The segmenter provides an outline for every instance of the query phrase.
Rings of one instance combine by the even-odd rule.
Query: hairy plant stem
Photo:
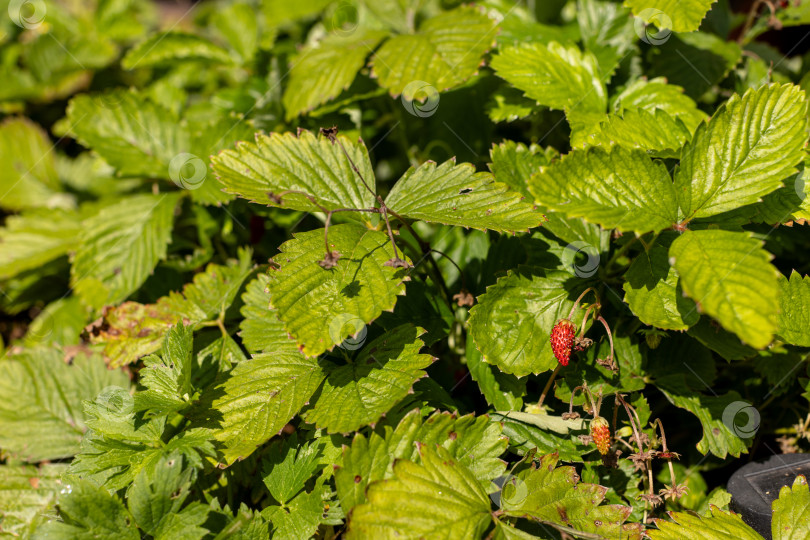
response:
[[[537,404],[538,408],[541,408],[546,397],[557,375],[561,368],[561,364],[558,364],[552,373],[547,382],[542,392]],[[573,400],[573,394],[572,397]]]

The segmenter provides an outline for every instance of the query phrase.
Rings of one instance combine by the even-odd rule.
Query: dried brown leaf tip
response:
[[[340,252],[336,251],[327,252],[325,255],[323,260],[319,261],[320,266],[325,269],[330,269],[336,267],[339,260],[341,256]]]
[[[338,133],[338,129],[337,126],[333,126],[329,128],[320,128],[320,134],[324,136],[328,139],[334,144],[337,140],[336,137]]]
[[[462,289],[459,293],[455,294],[452,298],[457,304],[460,307],[467,306],[472,307],[474,303],[474,296],[465,289]]]
[[[276,194],[272,192],[267,192],[267,195],[270,200],[275,204],[280,205],[282,204],[282,196]]]

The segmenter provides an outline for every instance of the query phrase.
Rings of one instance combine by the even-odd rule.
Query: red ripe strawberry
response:
[[[600,454],[604,455],[608,454],[611,442],[611,437],[609,425],[606,419],[600,416],[595,416],[590,423],[590,434],[600,453]]]
[[[558,361],[563,366],[567,366],[569,362],[571,352],[574,344],[576,329],[573,323],[567,319],[561,319],[556,323],[551,332],[550,337],[550,341],[554,355]]]

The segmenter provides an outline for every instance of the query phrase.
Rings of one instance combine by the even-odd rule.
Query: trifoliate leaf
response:
[[[85,303],[97,308],[122,301],[141,286],[153,271],[158,262],[166,257],[167,245],[170,241],[175,208],[180,198],[178,192],[160,195],[134,195],[104,208],[100,212],[83,223],[84,230],[71,267],[71,284]]]
[[[507,185],[497,182],[491,173],[483,172],[476,173],[473,165],[465,163],[456,166],[454,159],[437,166],[434,162],[428,162],[417,168],[410,168],[394,186],[385,201],[392,211],[406,218],[474,228],[481,230],[489,229],[501,232],[512,232],[537,227],[545,218],[518,193],[511,191]]]
[[[407,395],[413,384],[426,374],[423,370],[433,362],[434,358],[426,354],[418,354],[424,343],[418,338],[425,330],[409,325],[404,325],[386,333],[362,348],[359,354],[349,364],[340,365],[327,361],[322,362],[322,368],[327,375],[315,405],[304,416],[304,420],[330,433],[347,433],[378,421],[381,416]]]
[[[223,64],[232,64],[232,58],[226,50],[201,36],[175,31],[155,34],[130,49],[121,61],[122,68],[129,70],[186,61],[203,60]]]
[[[810,346],[810,279],[806,275],[803,279],[794,269],[789,280],[780,274],[778,280],[780,292],[779,297],[780,308],[777,320],[777,333],[780,339],[790,344],[805,347]]]
[[[506,515],[517,517],[526,517],[543,522],[549,522],[572,528],[579,531],[610,538],[641,538],[641,524],[624,524],[633,508],[619,505],[601,505],[609,488],[594,484],[578,483],[578,476],[574,467],[557,467],[559,458],[556,453],[543,456],[537,464],[532,458],[530,464],[524,461],[512,473],[514,477],[504,486],[500,495],[500,506]]]
[[[550,271],[529,267],[521,267],[516,270],[511,270],[494,285],[489,287],[471,310],[468,326],[476,345],[483,355],[485,361],[498,367],[501,371],[522,377],[530,373],[540,373],[553,369],[558,364],[552,353],[549,339],[550,333],[557,320],[567,316],[578,293],[587,287],[584,281],[565,271]],[[581,321],[581,314],[575,314],[573,322]]]
[[[63,464],[44,464],[39,467],[20,465],[0,465],[0,523],[2,536],[20,537],[27,538],[26,534],[35,528],[36,524],[44,519],[43,514],[51,510],[59,492],[66,486],[60,480],[67,466]]]
[[[0,361],[0,445],[5,455],[26,461],[35,462],[71,457],[79,451],[79,445],[85,428],[85,416],[82,411],[82,400],[94,398],[102,389],[114,385],[129,387],[129,379],[123,372],[108,370],[101,357],[78,355],[69,366],[57,349],[34,348]]]
[[[760,198],[781,186],[783,181],[797,171],[796,166],[804,157],[803,148],[807,140],[807,104],[803,92],[797,86],[772,84],[756,90],[750,90],[742,97],[735,95],[706,123],[701,125],[690,143],[682,150],[680,167],[675,177],[675,186],[683,213],[688,219],[712,216],[748,204],[756,203]]]
[[[637,256],[625,275],[626,281],[623,286],[625,293],[625,300],[635,315],[645,324],[666,330],[685,330],[697,323],[700,317],[694,302],[684,295],[678,284],[679,276],[674,267],[670,265],[668,252],[669,242],[662,236],[651,248]]]
[[[367,494],[369,502],[357,506],[353,509],[347,532],[347,539],[368,538],[388,539],[407,537],[431,539],[480,538],[490,523],[490,499],[470,471],[462,465],[444,448],[422,445],[419,450],[422,461],[421,465],[408,461],[398,461],[394,466],[394,478],[380,481],[369,486]]]
[[[276,311],[270,308],[270,294],[266,291],[270,278],[267,274],[259,273],[256,278],[248,283],[242,296],[243,306],[239,312],[244,317],[240,323],[240,335],[243,344],[250,353],[267,352],[287,352],[294,353],[298,351],[298,347],[295,341],[289,338]]]
[[[324,509],[321,495],[317,490],[310,493],[301,493],[287,503],[286,507],[272,505],[262,510],[262,516],[271,521],[273,529],[271,538],[281,540],[296,540],[304,538],[311,538],[315,535],[323,517]],[[266,538],[266,535],[260,538]]]
[[[463,6],[429,18],[421,25],[417,33],[398,35],[386,41],[371,59],[372,76],[377,78],[380,86],[388,90],[392,96],[403,95],[406,100],[432,100],[439,96],[432,92],[440,92],[458,86],[472,76],[478,69],[483,55],[493,45],[497,31],[497,23],[491,20],[476,7]]]
[[[56,193],[60,187],[55,164],[55,156],[52,144],[43,130],[31,121],[23,118],[8,118],[0,126],[0,155],[4,156],[5,166],[0,169],[0,207],[6,210],[18,210],[41,207],[71,206],[70,199]]]
[[[73,212],[55,209],[29,211],[20,215],[11,215],[6,218],[4,227],[0,229],[0,243],[3,247],[0,251],[0,280],[8,279],[28,270],[36,269],[53,260],[66,254],[75,247],[81,228],[79,217]]]
[[[548,167],[542,167],[529,181],[529,189],[538,204],[564,213],[569,217],[581,217],[590,222],[598,224],[605,228],[617,228],[623,231],[635,231],[639,233],[662,230],[678,222],[676,195],[665,164],[651,160],[643,151],[613,147],[607,151],[597,146],[583,151],[573,151]]]
[[[572,109],[604,113],[606,105],[606,92],[604,84],[599,75],[599,69],[596,58],[590,53],[583,53],[575,46],[564,46],[552,41],[547,45],[532,43],[502,49],[492,58],[491,65],[497,75],[525,93],[526,97],[536,100],[538,104],[557,110]]]
[[[206,424],[215,427],[214,436],[225,445],[223,452],[228,465],[237,459],[247,457],[259,446],[278,433],[300,410],[309,400],[326,376],[315,359],[308,359],[297,353],[289,354],[258,355],[249,360],[239,363],[219,389],[220,396],[214,400],[211,411],[212,418],[207,419]]]
[[[397,295],[404,294],[405,269],[384,265],[394,257],[393,247],[385,233],[350,224],[329,227],[329,251],[336,251],[341,255],[334,268],[326,269],[318,263],[324,259],[324,229],[294,235],[294,239],[284,243],[280,248],[281,253],[274,258],[279,268],[270,273],[269,289],[272,303],[289,334],[295,339],[306,356],[313,357],[331,349],[351,335],[355,335],[385,310],[393,310]]]
[[[726,540],[730,538],[741,540],[762,540],[762,536],[757,533],[750,527],[736,514],[724,511],[714,506],[710,506],[711,516],[703,517],[693,513],[679,512],[673,512],[669,514],[673,521],[666,521],[662,519],[654,519],[658,530],[653,529],[646,531],[652,540]]]
[[[141,536],[131,515],[116,496],[84,479],[70,478],[70,489],[66,488],[58,499],[59,512],[63,521],[50,521],[37,528],[34,538],[61,540],[139,540]]]
[[[680,283],[685,293],[698,304],[698,309],[714,318],[726,329],[738,335],[743,342],[756,348],[763,348],[770,343],[777,328],[776,322],[779,305],[778,271],[770,264],[771,255],[762,248],[762,242],[745,233],[716,230],[687,231],[673,242],[669,251],[675,270],[681,275]]]
[[[299,115],[333,99],[349,87],[364,64],[366,58],[386,35],[383,31],[368,31],[346,36],[328,36],[316,45],[304,47],[291,62],[288,85],[283,95],[283,103],[288,121]]]
[[[291,133],[266,135],[257,134],[255,143],[240,142],[235,150],[226,150],[212,158],[213,168],[228,193],[232,193],[256,203],[313,212],[343,208],[370,208],[375,202],[374,196],[365,187],[343,152],[339,143],[334,144],[321,135],[317,137],[310,132],[302,130],[297,136]],[[337,136],[371,190],[375,190],[375,178],[365,145],[361,142],[355,143],[343,136]],[[356,219],[368,220],[368,214],[357,213]],[[304,194],[313,197],[321,207],[314,205]],[[346,213],[352,218],[355,213]]]
[[[773,512],[772,523],[772,535],[775,540],[799,540],[810,537],[810,490],[805,476],[800,475],[795,478],[792,487],[785,486],[781,488],[778,499],[772,503]]]

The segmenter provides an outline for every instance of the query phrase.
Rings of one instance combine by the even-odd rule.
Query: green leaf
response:
[[[643,151],[613,147],[608,150],[595,147],[582,151],[574,151],[548,167],[543,167],[529,179],[529,189],[534,195],[537,203],[565,214],[569,217],[580,217],[604,227],[640,233],[665,229],[678,222],[676,194],[665,165],[651,160]]]
[[[85,303],[97,308],[122,301],[141,286],[153,271],[158,262],[166,257],[167,245],[170,241],[175,208],[180,198],[180,193],[159,195],[135,195],[102,209],[98,214],[83,222],[84,230],[71,267],[71,284]]]
[[[625,0],[624,5],[631,8],[633,14],[647,23],[654,22],[659,29],[667,29],[677,32],[691,32],[697,30],[712,5],[717,0]]]
[[[593,53],[598,62],[600,75],[603,80],[608,80],[613,73],[620,61],[624,59],[632,49],[637,38],[632,19],[629,15],[629,10],[612,2],[593,0],[577,0],[577,18],[585,49]]]
[[[651,112],[641,109],[628,109],[621,115],[611,115],[591,134],[585,140],[586,145],[597,145],[608,147],[613,144],[629,148],[637,148],[647,151],[652,157],[673,158],[679,158],[680,150],[691,138],[691,133],[681,120],[670,115],[662,109],[655,109]]]
[[[404,270],[385,265],[395,254],[386,234],[350,224],[329,227],[329,249],[340,253],[341,257],[335,268],[325,269],[318,264],[324,254],[324,237],[322,229],[294,235],[294,239],[282,244],[279,255],[274,259],[279,268],[271,273],[268,285],[272,303],[289,334],[297,341],[306,357],[317,356],[339,344],[346,338],[359,332],[362,326],[377,318],[385,310],[393,310],[397,295],[404,294]]]
[[[662,387],[662,391],[675,406],[689,411],[698,417],[703,429],[702,437],[695,447],[703,454],[711,453],[724,460],[728,454],[738,458],[741,453],[747,453],[747,441],[754,435],[759,424],[759,416],[750,404],[743,401],[738,393],[733,391],[722,395],[706,396],[696,392],[682,390],[678,393]],[[734,422],[743,422],[739,426]]]
[[[549,338],[551,330],[558,319],[567,317],[577,293],[587,287],[586,283],[563,271],[550,271],[529,267],[521,267],[516,270],[511,270],[494,285],[487,288],[487,292],[478,298],[478,302],[470,311],[468,326],[475,343],[487,363],[497,366],[501,371],[522,377],[530,373],[538,374],[553,369],[558,364],[552,353]],[[581,321],[581,314],[575,314],[573,322]]]
[[[518,193],[511,191],[507,185],[497,182],[491,173],[483,172],[476,173],[474,167],[467,163],[456,165],[454,159],[437,166],[434,162],[428,162],[417,168],[410,168],[394,186],[386,199],[386,204],[393,211],[406,218],[474,228],[481,230],[489,229],[501,232],[512,232],[537,227],[543,220],[543,216],[538,212]]]
[[[271,278],[266,273],[259,273],[256,278],[248,283],[242,296],[243,306],[240,311],[243,318],[240,324],[240,335],[243,344],[250,353],[265,352],[290,353],[298,352],[298,347],[295,341],[289,338],[276,312],[270,308],[270,296],[266,289]]]
[[[302,493],[294,498],[284,507],[271,505],[262,511],[262,516],[270,520],[273,526],[272,538],[280,540],[298,540],[304,538],[311,538],[315,536],[324,514],[324,507],[321,495],[317,490],[310,493]],[[267,538],[266,534],[258,538]]]
[[[274,445],[264,458],[262,470],[263,482],[275,500],[284,505],[288,503],[304,488],[307,481],[319,466],[321,447],[317,442],[299,442],[297,437],[293,436],[280,444]]]
[[[619,94],[615,97],[614,110],[618,113],[629,110],[642,109],[652,113],[659,109],[664,111],[669,115],[682,121],[691,135],[700,123],[707,118],[707,114],[699,109],[695,101],[685,94],[682,87],[672,84],[668,84],[665,78],[639,79],[630,84]]]
[[[701,343],[727,360],[740,360],[752,357],[756,355],[758,351],[750,346],[744,345],[736,335],[721,328],[707,316],[702,316],[698,323],[690,327],[687,334],[696,339]]]
[[[674,259],[673,266],[681,277],[680,282],[684,292],[698,304],[700,310],[714,318],[726,329],[737,334],[744,343],[760,349],[769,344],[777,327],[776,323],[779,304],[778,272],[769,262],[772,256],[762,248],[762,242],[745,233],[716,230],[687,231],[674,241],[670,248],[670,257]]]
[[[500,425],[485,416],[466,415],[461,417],[445,412],[437,412],[422,421],[418,410],[411,410],[394,429],[385,425],[382,432],[372,432],[367,439],[362,433],[355,436],[350,446],[344,446],[341,465],[335,472],[335,483],[342,508],[348,513],[353,507],[366,501],[366,488],[370,483],[392,477],[394,463],[401,459],[416,461],[420,455],[414,443],[418,442],[428,446],[439,444],[469,469],[482,486],[488,486],[490,481],[502,473],[506,465],[498,458],[506,447],[506,440],[502,437]]]
[[[606,105],[606,90],[603,82],[599,76],[599,69],[596,58],[589,52],[582,53],[576,46],[565,46],[551,41],[547,46],[540,43],[531,43],[502,49],[492,58],[491,65],[497,75],[525,93],[526,97],[533,99],[539,104],[558,110],[571,109],[604,113]]]
[[[208,61],[213,63],[228,64],[232,63],[232,58],[227,51],[203,37],[183,32],[171,31],[153,35],[131,48],[121,61],[122,67],[127,70],[165,65],[175,62],[202,60]]]
[[[697,323],[700,317],[694,302],[684,296],[678,282],[679,278],[677,271],[669,262],[669,247],[671,240],[662,236],[651,248],[637,256],[625,275],[626,281],[623,286],[625,293],[625,301],[636,316],[645,324],[666,330],[685,330]]]
[[[259,21],[253,6],[246,2],[235,2],[217,10],[219,16],[213,18],[213,24],[219,32],[227,41],[230,46],[239,56],[243,64],[249,62],[254,56],[259,46]],[[264,28],[265,35],[273,33]]]
[[[95,96],[79,95],[71,100],[66,111],[71,131],[81,144],[95,151],[117,170],[120,176],[139,176],[169,179],[169,167],[175,157],[190,150],[190,136],[172,113],[133,91],[118,90],[107,94]]]
[[[291,133],[263,135],[257,134],[255,143],[240,142],[235,150],[227,150],[212,158],[213,168],[228,192],[257,203],[311,212],[322,211],[301,193],[314,197],[322,207],[331,210],[342,208],[370,208],[374,203],[374,197],[364,186],[343,154],[340,145],[331,143],[327,138],[302,130],[298,136]],[[376,189],[374,175],[365,144],[352,142],[344,136],[338,136],[340,141],[372,190]],[[368,216],[364,214],[354,219],[368,220]]]
[[[283,103],[288,121],[305,112],[311,111],[318,106],[333,99],[349,87],[364,64],[366,58],[387,34],[379,31],[368,31],[349,36],[331,35],[314,45],[303,48],[295,59],[291,61],[292,65],[289,76],[289,83],[284,93]]]
[[[512,375],[500,372],[496,367],[483,361],[482,355],[474,343],[471,334],[466,341],[466,354],[467,366],[471,376],[478,386],[487,401],[494,409],[504,411],[521,410],[523,405],[522,397],[526,394],[526,383]]]
[[[358,356],[349,363],[341,366],[324,360],[321,365],[326,373],[326,379],[313,407],[304,414],[303,419],[330,433],[347,433],[376,422],[399,401],[407,395],[415,382],[427,374],[423,370],[435,360],[432,356],[418,353],[424,344],[418,337],[424,333],[423,329],[408,324],[385,333],[363,348]]]
[[[0,126],[0,153],[5,159],[5,166],[0,169],[0,207],[6,210],[20,210],[30,208],[45,207],[52,208],[57,206],[68,207],[72,205],[71,198],[65,195],[57,194],[59,182],[55,165],[54,148],[47,135],[39,126],[24,118],[7,118]]]
[[[803,148],[807,140],[807,105],[803,92],[797,86],[772,84],[756,90],[750,90],[741,97],[734,95],[707,123],[701,124],[691,142],[682,150],[680,167],[674,179],[682,211],[688,219],[706,217],[759,201],[761,197],[777,189],[785,179],[797,171],[796,166],[804,157]]]
[[[299,354],[286,354],[259,355],[238,364],[229,377],[220,387],[221,397],[216,398],[209,412],[213,417],[206,422],[216,426],[214,437],[225,445],[223,453],[228,464],[232,463],[238,458],[245,458],[258,447],[280,431],[300,410],[307,403],[321,383],[325,375],[315,359],[308,359]]]
[[[0,251],[0,280],[11,278],[25,271],[36,269],[61,256],[65,255],[75,247],[81,229],[79,218],[75,213],[56,209],[32,210],[20,215],[11,215],[6,218],[4,227],[0,229],[0,243],[4,247]]]
[[[779,299],[780,307],[777,320],[777,333],[780,339],[790,344],[805,347],[810,347],[810,279],[807,275],[803,278],[794,269],[789,280],[780,274],[778,280],[780,292]]]
[[[778,499],[773,502],[772,532],[774,540],[798,540],[810,537],[810,492],[805,476],[800,475],[795,478],[792,487],[785,486],[781,488]]]
[[[2,527],[0,532],[3,536],[28,538],[27,533],[35,529],[37,523],[45,519],[44,514],[52,509],[59,491],[63,489],[61,478],[67,466],[63,464],[44,464],[39,467],[20,465],[0,465],[0,523]]]
[[[182,410],[189,405],[193,390],[191,381],[193,334],[191,329],[182,324],[177,324],[167,334],[160,356],[151,356],[144,359],[144,367],[140,373],[140,382],[146,389],[136,393],[134,397],[134,406],[136,411],[151,410],[158,414],[165,415]]]
[[[486,493],[469,470],[461,464],[444,448],[434,448],[429,445],[421,445],[419,450],[422,461],[421,466],[409,461],[398,461],[394,466],[394,478],[373,484],[368,489],[368,502],[353,508],[346,539],[415,537],[431,539],[480,538],[490,522],[490,501]]]
[[[108,493],[105,489],[96,486],[84,479],[72,478],[70,482],[72,488],[58,499],[59,513],[64,521],[51,521],[38,528],[33,538],[38,539],[71,540],[139,540],[140,535],[130,514],[117,497]]]
[[[135,478],[131,487],[126,494],[128,507],[139,528],[153,536],[158,536],[172,520],[172,516],[178,514],[189,494],[189,490],[195,479],[194,470],[184,466],[183,456],[178,453],[163,456],[141,470]],[[205,529],[197,527],[197,531],[202,533],[199,537],[207,533]]]
[[[654,519],[658,530],[653,529],[646,531],[652,540],[726,540],[731,537],[740,540],[762,540],[762,536],[757,533],[750,527],[742,521],[739,515],[721,510],[715,506],[711,506],[711,515],[707,517],[702,517],[696,514],[683,512],[674,512],[669,514],[673,521],[665,521],[661,519]]]
[[[104,388],[112,385],[129,386],[129,378],[121,371],[109,371],[101,358],[78,355],[71,364],[67,364],[57,349],[34,348],[0,361],[0,445],[5,455],[26,461],[35,462],[71,457],[79,451],[79,445],[85,428],[85,416],[82,411],[82,401],[93,397]]]
[[[490,152],[491,163],[489,167],[497,181],[505,184],[528,199],[532,199],[528,189],[528,179],[539,167],[549,165],[557,155],[555,150],[548,148],[544,151],[540,146],[533,144],[528,147],[522,143],[517,143],[513,141],[504,141],[503,143],[493,146]]]
[[[513,471],[514,479],[505,485],[500,495],[500,505],[506,516],[526,517],[543,522],[549,522],[572,528],[578,531],[597,534],[601,537],[616,538],[623,538],[632,532],[640,539],[641,524],[623,524],[629,516],[632,508],[619,505],[600,505],[609,489],[599,485],[583,483],[578,483],[578,476],[574,467],[557,467],[559,456],[555,453],[541,457],[538,464],[531,458],[530,464],[524,461]]]
[[[491,20],[476,7],[463,6],[429,18],[421,25],[417,33],[398,35],[386,41],[371,59],[372,76],[377,78],[380,86],[388,90],[393,97],[402,94],[406,100],[432,98],[430,93],[425,97],[425,86],[433,87],[431,92],[448,90],[463,83],[477,72],[483,56],[494,43],[498,23]]]
[[[493,419],[503,423],[503,434],[509,438],[510,450],[522,455],[531,452],[551,453],[556,452],[563,461],[570,462],[583,462],[585,454],[590,450],[579,442],[571,435],[578,434],[586,434],[587,430],[583,420],[563,420],[559,417],[542,414],[532,414],[512,411],[507,413],[493,413]]]

